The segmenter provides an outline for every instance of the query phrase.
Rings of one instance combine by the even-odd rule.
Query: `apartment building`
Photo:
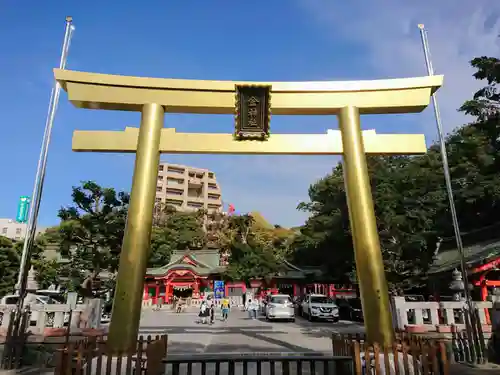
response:
[[[26,234],[27,228],[27,224],[23,223],[19,223],[12,219],[4,218],[0,218],[0,235],[11,239],[16,241],[23,240]],[[44,230],[44,228],[37,228],[36,233],[42,233]]]
[[[210,213],[222,211],[222,205],[221,190],[217,182],[214,172],[204,169],[181,165],[161,162],[159,166],[157,182],[156,202],[170,205],[181,211],[195,211],[201,209],[205,209]]]

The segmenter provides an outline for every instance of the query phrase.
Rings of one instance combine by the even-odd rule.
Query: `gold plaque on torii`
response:
[[[270,133],[270,128],[271,106],[270,102],[271,96],[271,85],[235,85],[236,92],[235,109],[235,131],[234,136],[236,140],[268,140]]]

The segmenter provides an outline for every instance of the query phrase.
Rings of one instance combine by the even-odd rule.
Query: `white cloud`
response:
[[[417,24],[424,23],[428,32],[435,74],[445,74],[445,83],[438,96],[445,130],[449,131],[467,121],[463,114],[457,112],[457,108],[475,92],[483,84],[473,79],[469,62],[472,58],[485,55],[494,56],[498,55],[500,43],[500,0],[442,0],[438,1],[430,0],[411,1],[387,0],[350,2],[326,0],[300,0],[300,4],[317,22],[321,31],[349,39],[366,47],[370,65],[380,78],[394,77],[418,76],[427,74]],[[428,137],[434,137],[436,133],[433,119],[427,111],[420,131],[424,131]]]
[[[379,78],[420,76],[427,75],[417,23],[424,23],[428,32],[435,74],[445,74],[445,85],[439,91],[439,103],[444,127],[447,132],[469,120],[456,109],[484,84],[472,78],[473,71],[468,62],[476,56],[497,56],[500,44],[500,0],[448,0],[434,1],[430,0],[412,1],[388,0],[350,2],[327,0],[298,0],[300,4],[315,21],[320,32],[332,33],[332,49],[335,37],[350,41],[366,49],[366,53],[358,55],[360,59],[366,58],[374,79]],[[246,202],[252,202],[251,206],[264,212],[272,222],[289,224],[307,217],[303,214],[292,212],[293,202],[307,199],[307,187],[315,180],[324,176],[336,163],[337,158],[332,158],[331,163],[325,158],[312,161],[305,158],[279,158],[273,159],[264,158],[252,166],[252,170],[260,173],[260,177],[267,175],[269,180],[281,179],[285,187],[295,184],[298,189],[291,189],[289,194],[280,194],[275,182],[267,197],[263,198],[255,191],[240,191],[242,209],[247,207]],[[416,119],[417,128],[410,132],[424,132],[429,142],[436,139],[437,134],[432,111],[426,110],[424,115],[402,117],[402,119]],[[237,198],[234,191],[228,186],[228,196]],[[295,171],[303,171],[294,178]],[[259,189],[259,193],[265,193],[264,189]],[[260,164],[263,168],[253,168]]]
[[[407,2],[398,0],[388,0],[352,2],[325,0],[298,0],[301,5],[317,25],[321,33],[332,33],[332,48],[336,47],[334,38],[350,41],[358,47],[365,48],[366,53],[357,55],[359,59],[367,59],[368,67],[374,78],[405,77],[427,75],[417,24],[424,23],[428,31],[433,63],[436,74],[445,74],[445,85],[439,92],[439,101],[445,130],[449,131],[467,121],[463,114],[457,112],[457,108],[483,84],[473,79],[469,61],[474,57],[484,55],[494,55],[498,54],[500,27],[500,0],[461,1],[453,0]],[[294,211],[296,203],[307,198],[307,190],[310,184],[330,171],[337,162],[338,157],[325,158],[293,157],[252,157],[233,158],[234,163],[220,163],[215,170],[220,169],[219,175],[226,202],[234,202],[238,210],[245,211],[255,210],[263,213],[271,222],[286,225],[296,225],[306,218],[305,214]],[[408,131],[425,133],[429,141],[436,139],[436,131],[432,111],[427,110],[425,114],[417,116],[402,116],[403,121],[417,119],[417,128]],[[236,165],[248,166],[245,170],[229,171]]]

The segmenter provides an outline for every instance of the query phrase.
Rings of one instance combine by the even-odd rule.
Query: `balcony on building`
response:
[[[207,185],[208,187],[208,191],[215,194],[220,194],[220,189],[217,183],[210,182],[209,181]]]
[[[221,194],[217,193],[215,193],[209,192],[208,195],[208,199],[211,200],[217,200],[217,201],[221,199]]]
[[[203,182],[202,179],[197,178],[193,177],[189,177],[188,180],[189,187],[197,187],[201,188],[203,186]]]
[[[205,201],[204,197],[199,195],[193,196],[188,194],[187,200],[188,202],[192,202],[196,204],[199,204],[204,205]]]
[[[182,199],[182,197],[184,194],[184,190],[182,186],[181,187],[177,187],[167,186],[166,190],[165,192],[167,197],[172,197],[170,196],[176,197],[180,197],[177,199]]]
[[[183,201],[182,199],[177,199],[167,198],[165,201],[166,205],[168,205],[177,208],[175,209],[179,209],[182,207]]]
[[[188,187],[187,194],[188,198],[202,198],[204,197],[204,193],[203,186],[198,186],[188,185]]]
[[[201,202],[192,201],[190,197],[189,200],[186,205],[187,211],[197,211],[204,208],[204,204]]]
[[[210,203],[208,204],[207,205],[207,209],[209,213],[217,212],[221,210],[222,208],[222,204],[214,203]]]
[[[170,176],[176,176],[183,175],[185,171],[185,169],[180,167],[168,166],[167,171],[167,175]]]
[[[184,178],[180,178],[176,177],[177,178],[171,177],[167,177],[166,182],[167,180],[167,186],[171,187],[175,187],[177,186],[181,188],[183,188],[183,186],[185,182]]]

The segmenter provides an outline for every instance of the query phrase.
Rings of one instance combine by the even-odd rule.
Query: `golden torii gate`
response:
[[[144,278],[149,249],[160,153],[257,154],[328,155],[343,154],[346,189],[357,270],[368,341],[384,344],[392,344],[394,333],[387,284],[385,276],[365,154],[420,154],[426,152],[424,136],[419,134],[381,134],[360,131],[360,114],[419,113],[429,104],[430,97],[442,84],[443,76],[365,81],[335,82],[243,82],[165,79],[120,76],[54,69],[55,77],[67,92],[71,102],[79,108],[136,111],[142,112],[140,128],[127,128],[123,131],[75,131],[73,137],[73,150],[83,152],[136,152],[136,157],[128,216],[120,261],[114,304],[109,335],[110,347],[118,351],[134,347],[137,338],[142,300]],[[178,133],[173,129],[164,128],[164,112],[175,113],[236,114],[236,134],[216,134]],[[336,115],[339,119],[340,131],[330,131],[326,134],[268,134],[271,109],[273,115]]]

